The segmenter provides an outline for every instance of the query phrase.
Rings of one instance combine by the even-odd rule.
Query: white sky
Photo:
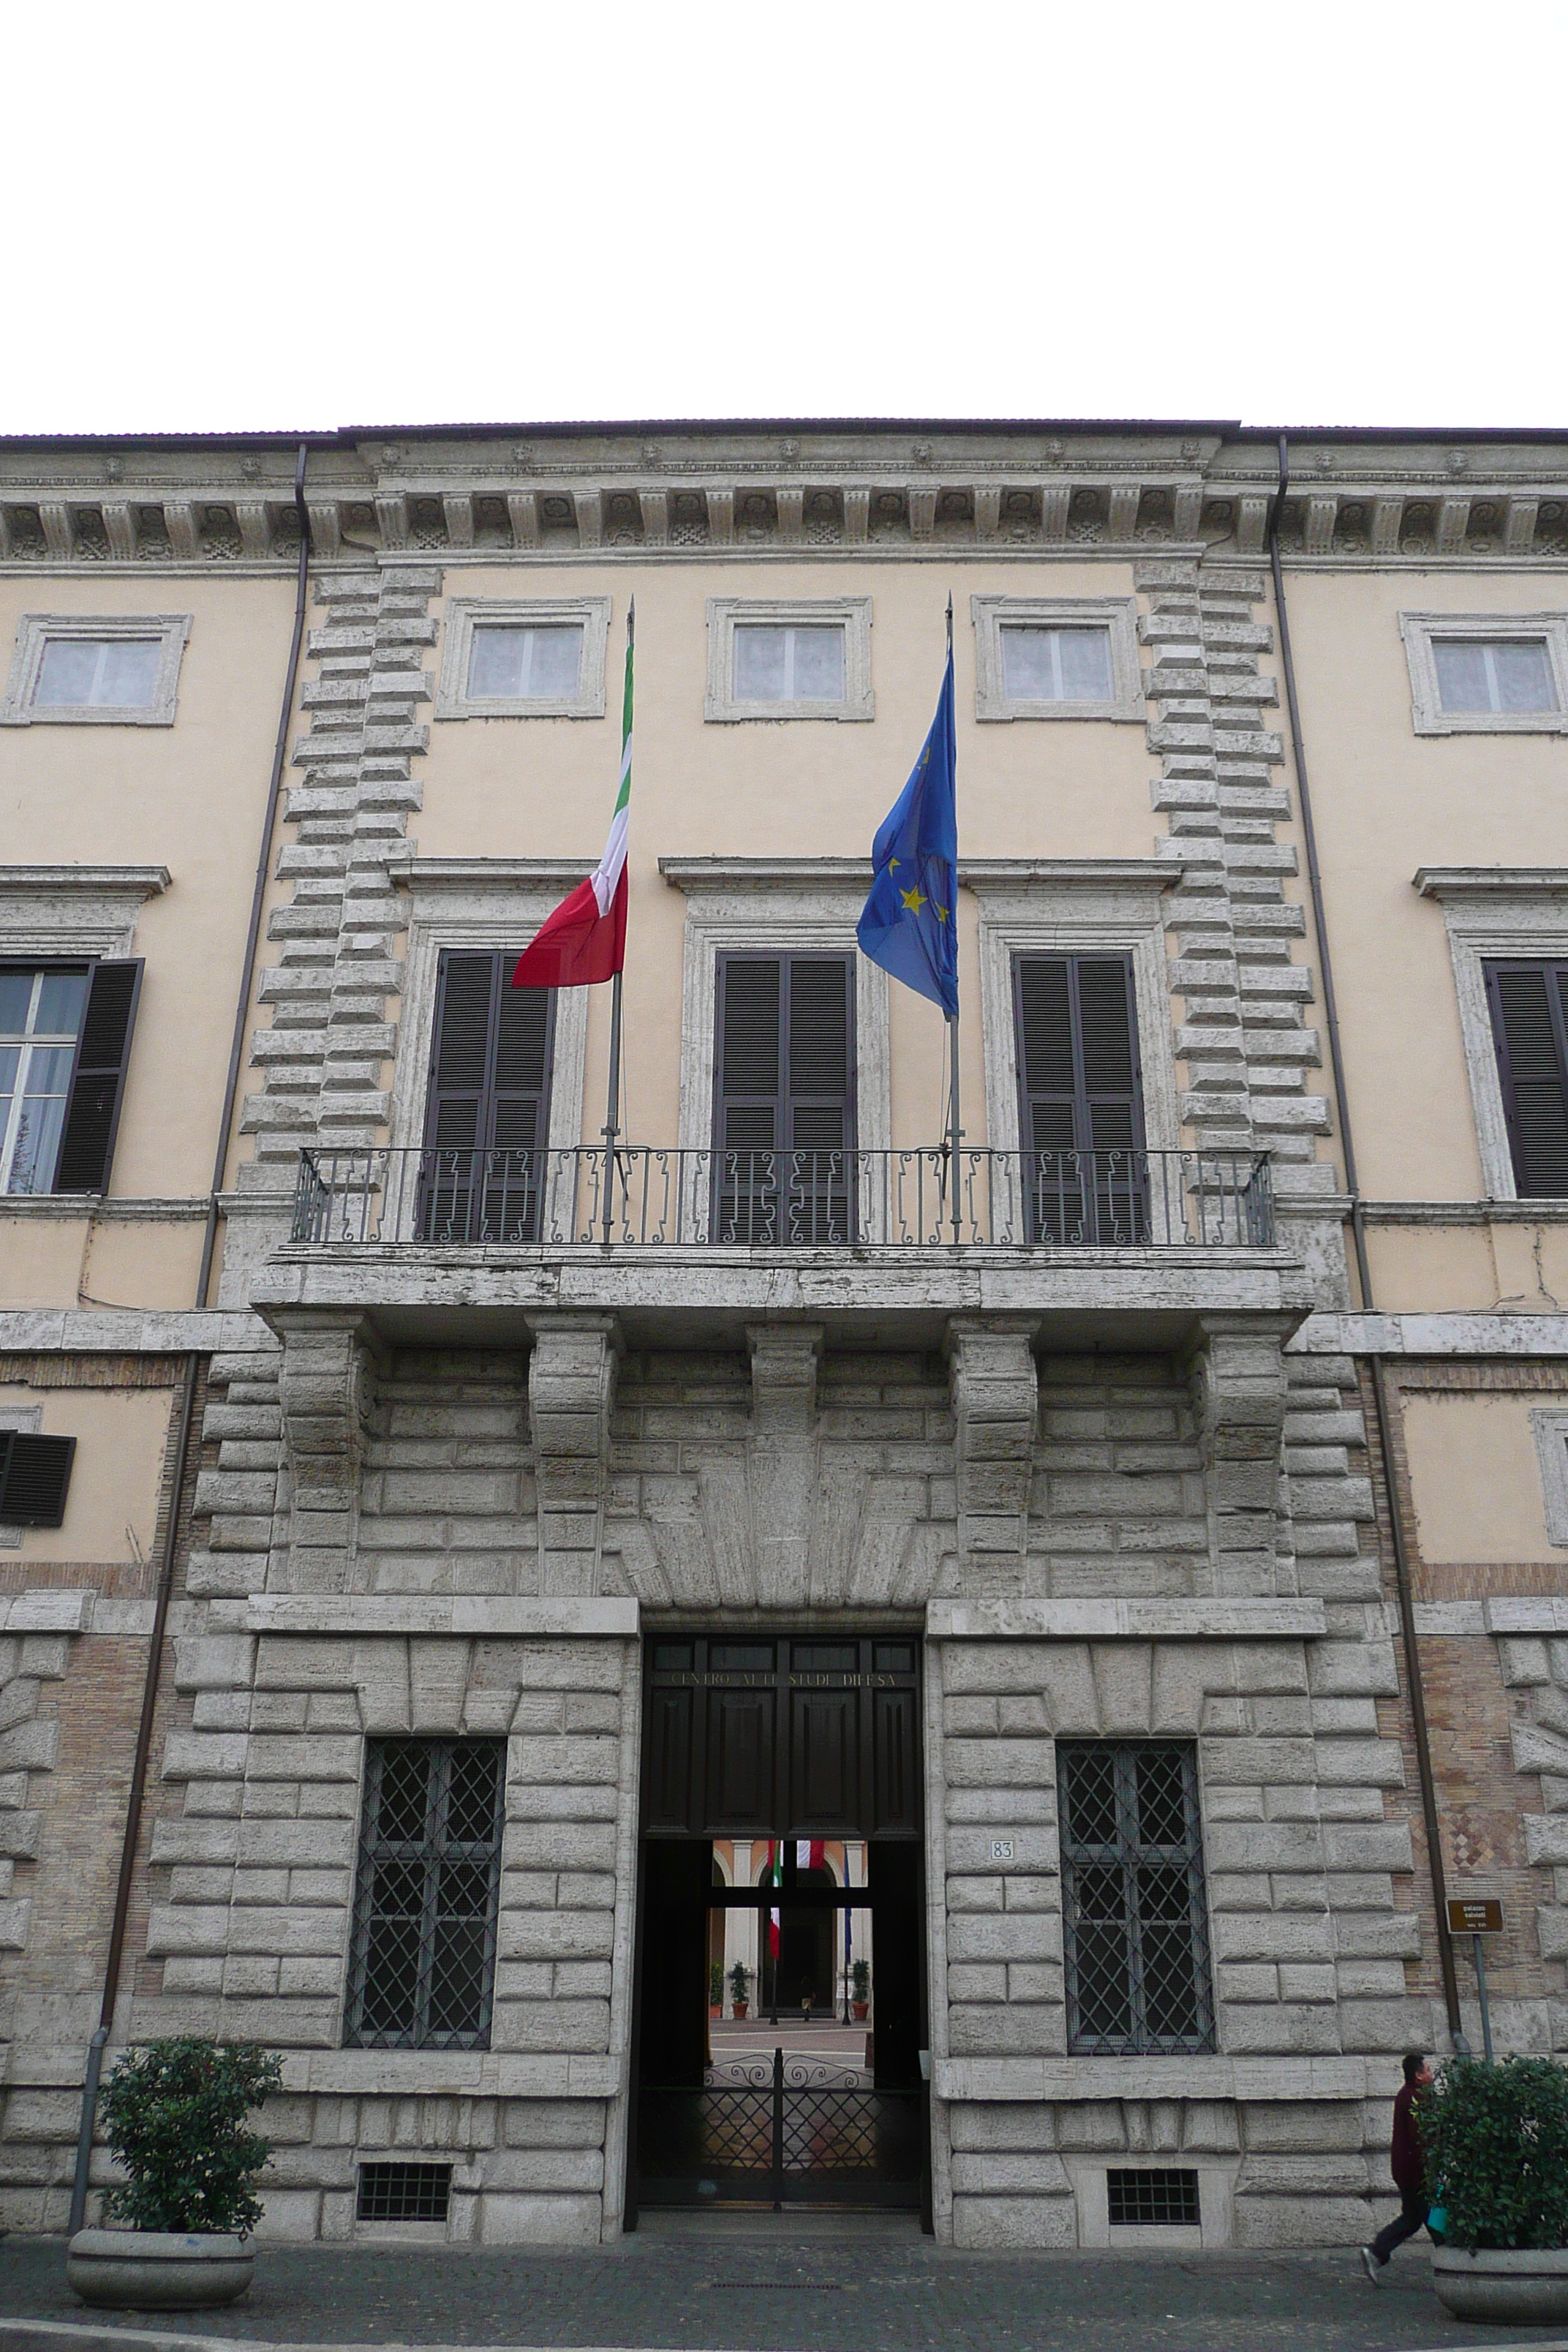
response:
[[[14,0],[5,16],[0,170],[9,290],[0,346],[0,432],[199,430],[759,415],[1236,417],[1260,424],[1566,424],[1561,131],[1568,8],[1525,0],[1460,13],[1453,3],[1082,0],[795,0],[788,9],[737,0],[380,1]]]

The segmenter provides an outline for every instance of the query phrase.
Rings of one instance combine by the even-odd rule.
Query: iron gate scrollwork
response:
[[[641,2094],[645,2145],[658,2147],[663,2176],[643,2178],[645,2202],[771,2201],[775,2210],[793,2201],[918,2208],[924,2151],[921,2093],[916,2089],[890,2090],[868,2086],[855,2069],[775,2049],[771,2061],[760,2056],[730,2068],[730,2079],[696,2087],[646,2086]]]

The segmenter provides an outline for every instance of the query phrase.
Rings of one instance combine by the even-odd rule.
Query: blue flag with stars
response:
[[[873,850],[874,881],[857,927],[859,944],[866,956],[898,980],[940,1005],[950,1018],[957,1018],[955,730],[952,652],[950,646],[935,718],[909,782],[876,835]]]

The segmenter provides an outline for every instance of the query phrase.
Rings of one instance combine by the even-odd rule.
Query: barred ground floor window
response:
[[[504,1816],[505,1744],[502,1740],[393,1738],[367,1743],[365,1786],[344,2038],[349,2047],[488,2048],[494,1983],[501,1837]]]
[[[1064,1950],[1069,2051],[1103,2054],[1208,2052],[1215,2043],[1194,1748],[1189,1742],[1060,1742],[1058,1758],[1064,1910]]]

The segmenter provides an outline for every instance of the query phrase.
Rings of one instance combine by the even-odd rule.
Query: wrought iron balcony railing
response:
[[[297,1244],[541,1247],[927,1248],[943,1245],[1016,1248],[1273,1247],[1275,1220],[1268,1155],[1194,1150],[1035,1151],[975,1149],[946,1149],[735,1151],[640,1146],[466,1151],[382,1148],[301,1153],[292,1238]]]

